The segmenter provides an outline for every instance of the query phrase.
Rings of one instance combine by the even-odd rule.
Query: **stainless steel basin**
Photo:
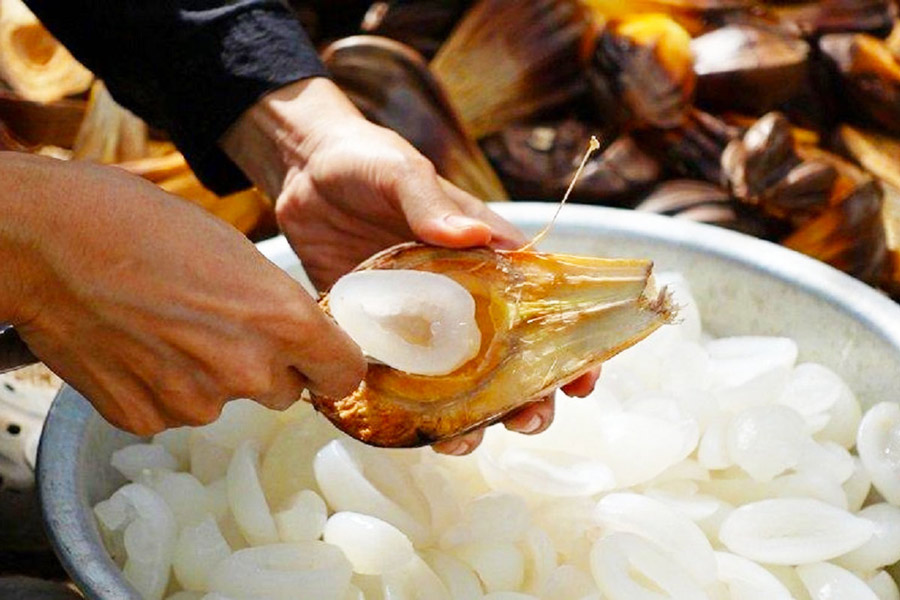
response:
[[[882,400],[897,400],[900,387],[900,307],[872,289],[823,264],[767,242],[712,227],[641,213],[575,205],[566,207],[542,248],[552,251],[613,256],[651,257],[662,270],[679,270],[687,276],[699,302],[706,328],[716,335],[753,333],[791,336],[799,343],[802,360],[814,360],[830,366],[845,378],[866,406]],[[89,599],[139,600],[103,549],[90,507],[110,494],[123,480],[107,465],[111,451],[136,439],[105,424],[78,393],[66,387],[57,397],[44,430],[38,462],[39,490],[48,533],[65,567]],[[496,210],[528,232],[535,232],[551,218],[555,205],[521,203],[497,205]],[[259,248],[276,263],[294,273],[300,271],[285,241],[277,239],[262,243]]]

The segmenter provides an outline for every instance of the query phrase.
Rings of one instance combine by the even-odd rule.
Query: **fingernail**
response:
[[[467,441],[461,440],[453,446],[448,449],[444,449],[444,453],[457,456],[461,456],[467,454],[471,451],[471,445]]]
[[[462,215],[449,215],[444,218],[445,223],[451,227],[457,229],[468,229],[474,227],[480,227],[484,225],[481,221]]]
[[[538,432],[543,425],[543,419],[537,415],[533,415],[529,421],[527,422],[525,426],[519,429],[520,432],[528,434]]]

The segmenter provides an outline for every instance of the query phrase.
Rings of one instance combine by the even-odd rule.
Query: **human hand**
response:
[[[502,248],[519,248],[527,241],[517,229],[497,215],[481,201],[439,177],[431,163],[396,133],[368,122],[333,83],[325,79],[311,79],[290,85],[269,95],[248,111],[222,140],[223,147],[241,168],[275,199],[278,222],[315,286],[325,290],[337,279],[376,252],[400,242],[414,239],[444,247],[492,246]],[[551,424],[553,412],[553,399],[549,397],[521,408],[505,422],[507,427],[526,433],[538,433]],[[464,454],[477,447],[484,432],[478,431],[434,446],[440,452]],[[572,394],[585,394],[591,391],[597,374],[591,373],[564,388]]]
[[[228,399],[248,396],[271,408],[282,409],[297,401],[303,388],[330,395],[346,395],[356,388],[366,369],[360,350],[322,311],[295,281],[263,257],[240,233],[192,205],[167,194],[143,180],[111,168],[11,154],[0,155],[5,191],[0,193],[7,227],[0,223],[0,251],[17,250],[11,257],[20,286],[17,303],[8,305],[8,317],[34,353],[87,398],[107,420],[120,428],[146,436],[171,426],[205,424],[215,419]]]

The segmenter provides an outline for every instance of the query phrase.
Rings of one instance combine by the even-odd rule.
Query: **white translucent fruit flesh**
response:
[[[124,576],[138,591],[145,600],[161,600],[168,584],[177,531],[175,518],[165,501],[149,488],[140,484],[130,484],[120,488],[109,500],[99,503],[95,511],[102,525],[110,530],[124,530],[124,547],[127,557],[124,568]]]
[[[696,581],[705,586],[711,584],[715,580],[716,565],[712,547],[700,528],[688,519],[662,503],[639,494],[631,493],[616,493],[607,496],[600,500],[594,514],[595,521],[607,532],[623,532],[635,534],[655,545],[658,550],[668,555]]]
[[[279,541],[278,530],[258,479],[259,450],[253,441],[245,441],[235,452],[227,471],[226,481],[230,508],[237,524],[245,539],[253,545],[271,544]]]
[[[779,581],[777,577],[758,564],[745,558],[726,552],[715,552],[718,578],[727,585],[731,599],[741,599],[764,598],[768,600],[792,600],[792,596],[789,590]]]
[[[265,545],[238,551],[216,565],[209,574],[209,590],[240,600],[262,598],[273,600],[294,600],[298,598],[307,598],[321,600],[342,600],[349,585],[352,572],[351,565],[338,548],[318,541],[300,543]]]
[[[859,548],[871,538],[875,528],[872,522],[817,500],[796,498],[786,498],[761,501],[744,505],[733,512],[726,518],[721,527],[719,537],[726,547],[734,553],[762,563],[789,565],[799,565],[832,559]]]
[[[859,512],[858,516],[871,521],[874,525],[874,532],[869,541],[855,550],[838,558],[836,561],[839,565],[856,572],[871,573],[882,567],[894,564],[900,561],[900,509],[887,503],[879,503],[868,506]]]
[[[613,600],[704,600],[708,597],[701,588],[679,564],[661,552],[651,543],[636,535],[628,533],[613,533],[596,542],[590,553],[590,566],[592,574],[604,597]]]
[[[411,542],[402,532],[385,521],[363,514],[345,511],[336,513],[330,517],[325,526],[323,536],[324,542],[337,546],[351,562],[354,572],[365,575],[379,575],[402,567],[414,557],[414,551]]]
[[[813,600],[834,600],[838,599],[867,600],[878,600],[877,595],[865,582],[849,571],[837,566],[827,563],[817,563],[798,567],[797,571]]]
[[[857,437],[857,450],[864,466],[871,476],[873,484],[886,500],[895,505],[900,505],[900,405],[893,402],[882,402],[871,408],[865,415],[860,424]]]
[[[213,517],[209,515],[196,525],[189,525],[182,530],[175,546],[172,565],[174,573],[178,581],[185,589],[190,590],[202,591],[206,590],[210,571],[219,562],[231,555],[231,549],[221,533]]]
[[[477,354],[482,338],[475,319],[475,301],[463,286],[446,276],[428,272],[408,270],[373,270],[350,273],[339,280],[330,291],[329,307],[336,321],[368,355],[398,370],[415,374],[436,376],[451,373]]]

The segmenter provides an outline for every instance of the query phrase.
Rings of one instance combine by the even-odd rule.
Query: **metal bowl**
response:
[[[823,264],[770,243],[717,228],[654,215],[596,207],[567,206],[543,246],[544,250],[589,255],[651,257],[661,269],[681,271],[688,279],[700,305],[706,329],[715,335],[758,334],[791,336],[799,343],[801,359],[822,362],[847,379],[865,407],[895,397],[900,385],[900,307],[871,288]],[[124,482],[109,466],[110,452],[137,439],[118,431],[102,420],[76,391],[66,387],[57,398],[45,426],[38,462],[39,493],[48,533],[64,566],[88,599],[140,600],[103,549],[91,508]],[[536,231],[550,219],[556,206],[520,203],[496,205],[496,210],[529,233]],[[299,276],[301,271],[283,238],[260,243],[260,250],[278,265]]]

